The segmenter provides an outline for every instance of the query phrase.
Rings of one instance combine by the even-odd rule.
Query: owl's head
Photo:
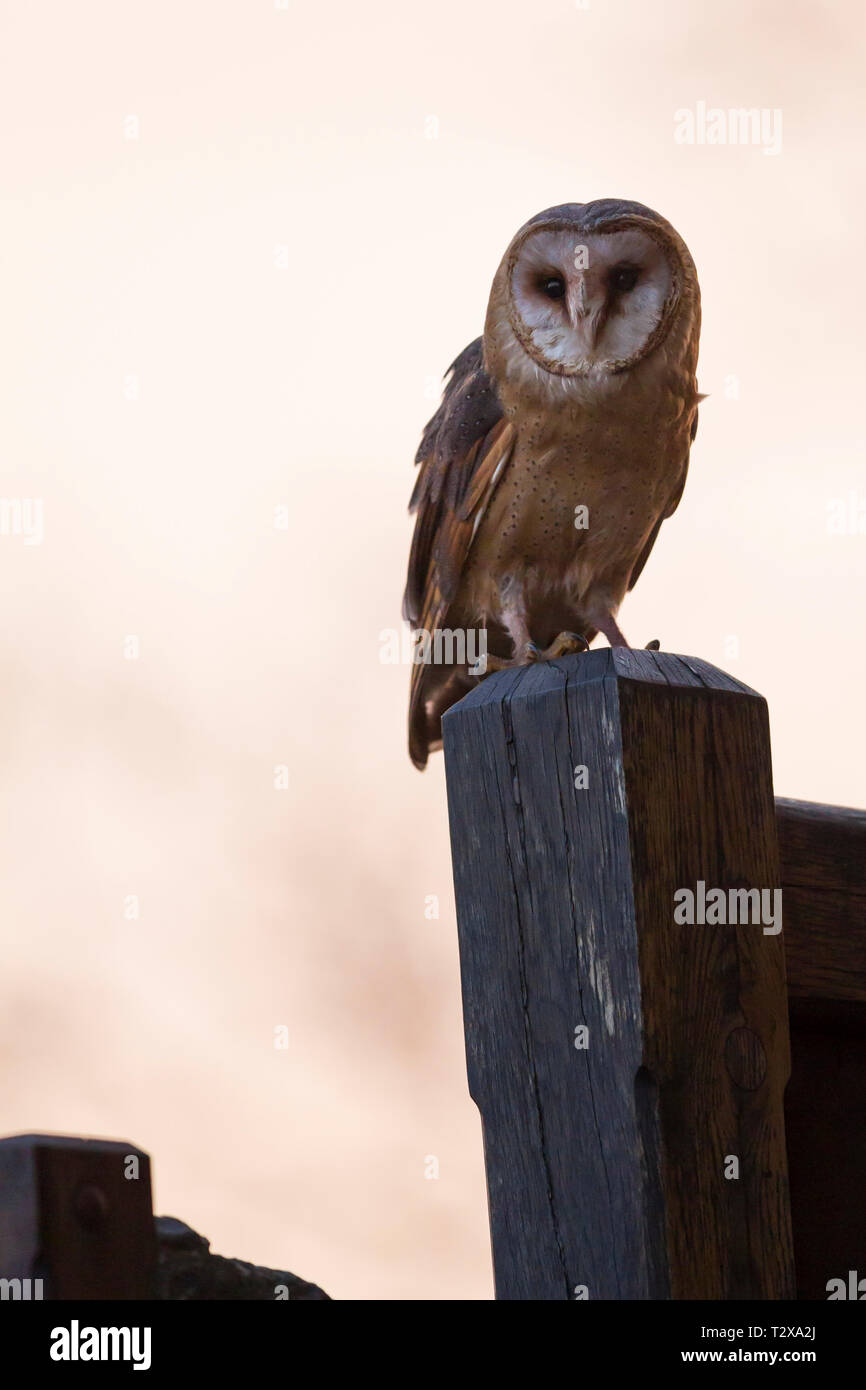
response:
[[[601,377],[623,373],[649,355],[667,336],[686,300],[690,321],[699,310],[697,279],[688,251],[679,236],[665,220],[641,204],[605,199],[586,204],[568,204],[540,213],[517,232],[503,259],[492,290],[485,337],[493,349],[510,347],[509,358],[522,351],[539,370],[559,378]]]

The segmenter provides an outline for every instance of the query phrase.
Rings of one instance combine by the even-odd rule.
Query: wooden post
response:
[[[47,1135],[24,1135],[0,1140],[0,1279],[6,1280],[3,1297],[30,1300],[102,1299],[119,1300],[153,1298],[155,1288],[156,1240],[152,1210],[150,1164],[147,1154],[128,1143]]]
[[[768,919],[743,925],[688,925],[675,922],[678,890],[692,890],[698,914],[701,890],[765,889],[780,887],[766,704],[759,695],[702,661],[654,652],[604,649],[491,676],[446,714],[444,735],[470,1091],[482,1115],[497,1298],[508,1299],[777,1299],[795,1296],[782,1106],[790,1061],[783,945]]]

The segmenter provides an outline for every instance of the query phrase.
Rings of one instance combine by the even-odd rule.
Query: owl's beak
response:
[[[568,317],[573,327],[577,329],[589,313],[589,307],[587,299],[585,276],[581,274],[569,283],[566,296]]]
[[[607,304],[602,304],[601,308],[594,308],[587,294],[586,275],[580,274],[569,284],[566,295],[566,310],[572,326],[584,339],[590,352],[594,350],[607,316]]]

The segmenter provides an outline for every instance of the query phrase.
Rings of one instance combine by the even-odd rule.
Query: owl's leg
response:
[[[532,653],[536,650],[531,642],[525,613],[521,604],[515,602],[503,609],[500,620],[512,643],[513,656],[508,660],[488,653],[484,659],[485,669],[479,673],[482,678],[492,672],[518,667],[529,664],[536,659]]]
[[[530,643],[530,636],[526,614],[522,603],[514,603],[513,606],[507,606],[504,610],[502,616],[502,622],[512,642],[514,664],[526,664],[526,650]]]
[[[616,647],[628,649],[630,645],[615,620],[612,614],[603,614],[594,618],[594,623],[608,640],[611,647]],[[647,644],[646,649],[651,650],[660,650],[660,643],[658,639],[654,639]]]
[[[619,627],[612,613],[604,613],[593,616],[593,623],[607,639],[612,648],[629,648],[629,644],[625,636]]]

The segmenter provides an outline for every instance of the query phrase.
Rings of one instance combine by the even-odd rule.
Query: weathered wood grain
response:
[[[866,811],[788,800],[775,800],[784,898],[786,954],[789,996],[794,999],[866,1001]]]
[[[444,734],[470,1089],[482,1115],[497,1296],[506,1299],[782,1298],[792,1296],[793,1278],[782,1099],[790,1067],[782,937],[764,934],[760,925],[690,926],[674,922],[674,892],[696,886],[777,888],[779,882],[766,705],[759,696],[701,661],[659,653],[601,650],[491,677],[444,716]],[[588,786],[575,787],[575,767],[587,768]],[[724,1176],[728,1159],[738,1159],[739,1178]]]
[[[846,891],[866,896],[866,810],[778,798],[776,802],[777,826],[784,883],[810,889],[832,889]]]

